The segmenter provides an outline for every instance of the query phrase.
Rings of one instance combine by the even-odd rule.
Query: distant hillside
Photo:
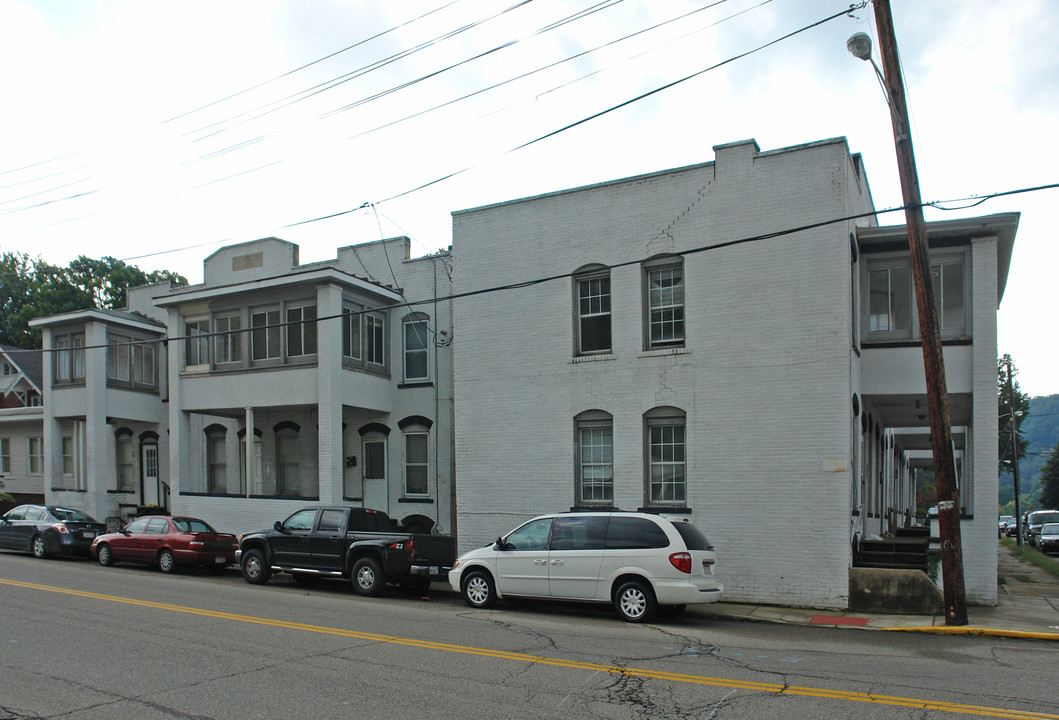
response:
[[[1024,438],[1029,441],[1027,456],[1019,461],[1020,488],[1024,497],[1028,497],[1031,505],[1035,502],[1039,495],[1040,472],[1052,450],[1059,442],[1059,395],[1031,397],[1029,417],[1021,424]],[[1003,506],[1014,499],[1013,478],[1012,474],[1000,474],[999,504]]]

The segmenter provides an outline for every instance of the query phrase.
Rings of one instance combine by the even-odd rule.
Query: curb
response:
[[[1049,633],[1009,630],[970,626],[949,627],[945,626],[934,627],[930,626],[922,627],[895,627],[877,628],[881,630],[896,632],[914,632],[945,635],[964,635],[982,637],[1000,637],[1043,640],[1048,641],[1059,641],[1059,633]]]

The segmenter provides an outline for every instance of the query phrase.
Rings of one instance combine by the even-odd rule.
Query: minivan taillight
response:
[[[670,554],[669,560],[676,569],[684,573],[691,574],[692,560],[691,554],[686,552]]]

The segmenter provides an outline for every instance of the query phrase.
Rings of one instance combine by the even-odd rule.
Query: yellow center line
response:
[[[765,683],[607,665],[466,646],[306,624],[148,601],[4,579],[0,578],[0,584],[91,599],[227,620],[418,648],[559,667],[694,684],[790,695],[934,710],[972,715],[1021,720],[1059,720],[1059,715],[921,699],[772,683]]]

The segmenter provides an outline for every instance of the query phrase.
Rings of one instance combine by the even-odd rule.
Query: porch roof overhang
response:
[[[997,246],[998,306],[1003,296],[1009,271],[1015,237],[1021,213],[1013,212],[968,218],[927,223],[928,244],[948,239],[997,236]],[[902,241],[907,245],[907,233],[906,224],[880,227],[860,227],[856,232],[858,244],[864,252],[870,252],[873,246],[880,246]]]
[[[333,268],[325,268],[302,271],[296,271],[282,275],[223,285],[217,285],[208,287],[202,286],[175,289],[168,295],[155,298],[155,304],[160,307],[174,307],[189,303],[211,300],[217,298],[265,290],[276,290],[303,285],[317,286],[323,284],[334,283],[365,294],[369,294],[388,304],[396,304],[405,301],[398,290],[379,285]]]

